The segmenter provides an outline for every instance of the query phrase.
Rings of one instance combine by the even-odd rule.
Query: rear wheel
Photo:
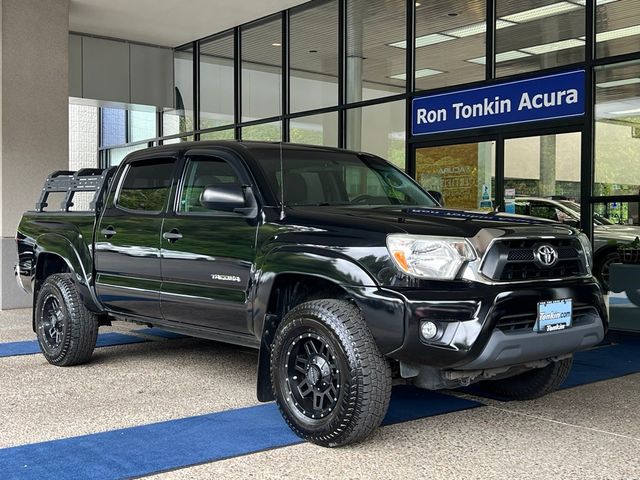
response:
[[[35,324],[37,337],[42,352],[49,363],[59,366],[68,366],[86,363],[91,357],[96,344],[98,329],[98,320],[83,304],[74,282],[70,274],[55,274],[46,279],[38,294],[35,310]]]
[[[372,335],[358,309],[347,301],[337,300],[314,300],[300,305],[289,312],[278,327],[272,349],[271,364],[271,379],[277,403],[285,420],[294,432],[305,440],[327,447],[341,446],[361,440],[381,424],[388,407],[391,390],[391,375],[388,363],[378,350]]]
[[[516,400],[528,400],[538,398],[548,394],[556,390],[567,378],[571,370],[573,357],[550,363],[545,367],[531,370],[512,377],[496,380],[489,380],[481,383],[480,386],[485,391]]]

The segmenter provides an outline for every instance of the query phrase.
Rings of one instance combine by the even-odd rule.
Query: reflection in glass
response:
[[[376,98],[405,92],[405,50],[394,45],[405,41],[406,32],[405,21],[405,1],[371,0],[347,0],[347,26],[346,51],[347,101],[354,102]]]
[[[574,2],[551,0],[496,0],[497,25],[496,38],[496,76],[504,76],[561,66],[584,61],[585,57],[585,2]]]
[[[493,206],[492,200],[494,187],[495,151],[495,142],[481,142],[424,148],[417,148],[416,153],[416,179],[427,191],[439,193],[445,207],[475,210],[480,209],[491,211]]]
[[[193,111],[193,51],[190,47],[183,49],[174,51],[174,109],[163,112],[163,131],[164,135],[177,134],[194,130]]]
[[[561,197],[568,200],[578,200],[580,196],[580,181],[581,135],[578,131],[574,133],[516,138],[505,140],[505,189],[514,189],[516,199],[529,198],[535,203],[535,199],[542,199],[554,197]],[[537,202],[533,209],[541,215],[535,215],[547,218],[555,217],[554,209],[549,206],[549,213],[543,205],[538,209]]]
[[[201,133],[199,138],[202,140],[234,140],[234,129],[226,129],[220,131]]]
[[[330,146],[337,147],[338,143],[338,113],[329,113],[299,118],[291,119],[290,124],[290,141],[293,143]]]
[[[292,112],[296,112],[332,106],[337,105],[338,95],[338,10],[336,0],[311,2],[292,9],[290,19],[290,95],[290,108]]]
[[[405,169],[405,101],[397,101],[365,107],[347,110],[347,148],[352,150],[369,152],[379,156],[393,163],[401,169]]]
[[[640,62],[635,62],[604,67],[596,70],[595,146],[595,175],[594,194],[599,196],[606,195],[640,195]]]
[[[280,16],[276,18],[258,22],[242,29],[242,121],[248,121],[281,115],[281,66],[282,56],[281,23]]]
[[[417,91],[476,81],[484,80],[485,74],[486,0],[437,0],[433,1],[416,2],[415,18],[416,22],[415,79]],[[405,44],[397,45],[404,48]]]
[[[640,6],[637,0],[616,0],[607,2],[600,1],[596,11],[596,57],[604,57],[637,52],[640,39]]]
[[[200,128],[205,129],[234,123],[234,55],[233,34],[232,32],[200,44]]]
[[[157,136],[156,125],[156,115],[155,111],[131,110],[129,112],[129,141],[132,142],[154,138]]]
[[[147,143],[135,145],[124,147],[118,148],[114,148],[107,151],[108,165],[113,166],[120,164],[122,161],[128,154],[142,149],[147,148]]]
[[[639,206],[638,202],[594,203],[594,274],[599,278],[604,289],[608,293],[607,300],[609,304],[610,328],[633,331],[640,331],[640,227]],[[606,224],[601,223],[603,219],[607,220]]]
[[[281,132],[282,126],[281,122],[273,122],[271,123],[262,124],[251,126],[243,127],[241,133],[243,140],[266,141],[282,141],[282,134]]]

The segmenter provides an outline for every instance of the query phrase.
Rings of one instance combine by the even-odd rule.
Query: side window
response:
[[[207,186],[216,185],[239,185],[241,182],[236,173],[229,163],[222,159],[210,157],[189,158],[185,172],[185,179],[180,199],[179,208],[179,212],[186,213],[212,213],[212,210],[203,207],[200,203],[200,197],[203,191]]]
[[[552,205],[548,205],[536,203],[531,203],[531,216],[558,221],[558,217],[557,215],[556,208]]]
[[[515,207],[515,213],[521,215],[530,215],[529,210],[529,204],[524,202],[516,202]]]
[[[117,206],[130,210],[142,212],[161,212],[166,204],[170,189],[175,159],[162,159],[146,160],[132,163],[128,167],[116,202]]]

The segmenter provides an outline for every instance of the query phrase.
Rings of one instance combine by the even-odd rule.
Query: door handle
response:
[[[182,238],[183,236],[178,229],[175,228],[168,232],[164,232],[162,236],[166,240],[170,243],[173,243]]]
[[[112,238],[117,232],[111,224],[104,229],[101,230],[101,234],[102,234],[108,239]]]

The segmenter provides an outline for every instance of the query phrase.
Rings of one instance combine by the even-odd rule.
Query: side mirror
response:
[[[200,199],[200,204],[207,209],[242,214],[245,216],[255,216],[257,213],[257,204],[250,186],[244,186],[236,184],[227,184],[225,185],[210,185],[205,188],[201,194]]]
[[[441,192],[433,190],[428,190],[428,194],[441,206],[444,206],[444,200],[443,195]]]

